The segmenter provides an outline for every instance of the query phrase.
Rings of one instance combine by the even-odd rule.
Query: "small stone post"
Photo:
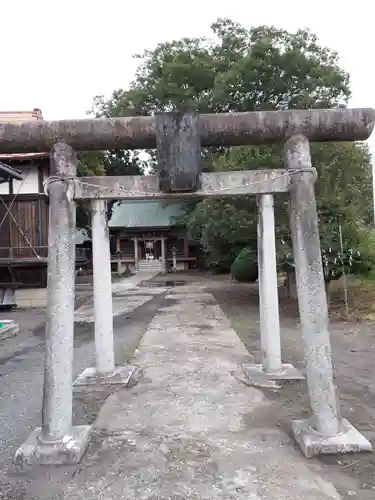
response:
[[[97,385],[127,384],[134,369],[132,366],[115,367],[113,322],[112,289],[109,233],[107,219],[107,201],[99,199],[91,200],[92,225],[93,271],[95,338],[96,368],[90,367],[83,371],[75,381],[74,386]]]
[[[48,298],[46,314],[45,345],[45,377],[44,384],[42,429],[36,429],[16,453],[15,463],[63,464],[79,462],[88,444],[90,430],[89,426],[72,427],[72,378],[75,292],[75,239],[76,225],[75,221],[74,184],[78,161],[75,153],[71,147],[64,143],[58,143],[53,147],[51,162],[51,181],[49,185],[49,195],[50,199],[49,212],[48,269]]]
[[[262,368],[264,373],[280,372],[282,366],[281,361],[280,326],[279,317],[278,291],[276,259],[275,231],[274,214],[274,203],[272,193],[258,196],[258,256],[260,319],[262,362]]]
[[[293,432],[305,455],[309,457],[319,454],[355,451],[371,451],[371,445],[348,421],[340,418],[332,367],[328,312],[320,246],[317,211],[314,192],[315,172],[312,168],[309,143],[306,137],[299,135],[290,138],[285,145],[286,166],[291,171],[290,204],[290,222],[294,256],[301,327],[305,351],[305,363],[312,418],[293,422]]]
[[[172,262],[173,270],[176,271],[177,269],[177,264],[176,255],[177,251],[176,248],[172,248]]]
[[[263,194],[258,197],[258,254],[260,321],[262,365],[243,365],[245,372],[250,379],[262,379],[263,384],[270,380],[296,380],[304,378],[300,372],[291,364],[282,364],[281,359],[280,325],[279,316],[278,290],[276,256],[274,206],[273,194]]]
[[[96,199],[91,201],[92,227],[93,272],[94,309],[95,327],[96,375],[102,377],[113,373],[115,369],[114,354],[113,329],[112,289],[111,272],[109,234],[107,223],[107,204],[105,200]]]
[[[166,261],[165,245],[165,237],[161,238],[161,258],[164,265]]]

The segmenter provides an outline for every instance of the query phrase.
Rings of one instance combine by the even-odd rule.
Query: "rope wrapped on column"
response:
[[[49,218],[47,296],[45,339],[45,360],[42,423],[42,427],[35,430],[16,453],[15,463],[28,464],[34,462],[41,464],[64,464],[77,463],[81,458],[88,444],[91,426],[72,426],[72,387],[74,336],[75,280],[75,252],[76,208],[73,200],[74,184],[78,161],[75,151],[66,143],[60,142],[54,145],[51,155],[51,170],[54,180],[49,186]]]

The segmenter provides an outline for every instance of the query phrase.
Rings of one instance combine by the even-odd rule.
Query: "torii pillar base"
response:
[[[90,387],[118,386],[128,386],[133,385],[134,382],[138,380],[141,374],[141,370],[139,367],[131,365],[117,366],[112,373],[104,375],[98,375],[95,367],[90,367],[84,370],[76,379],[73,384],[75,388],[91,386]]]
[[[311,458],[318,455],[329,454],[339,454],[359,452],[372,452],[372,444],[348,421],[343,418],[340,422],[340,432],[334,435],[321,434],[314,429],[311,424],[311,420],[295,420],[292,424],[292,428],[294,436],[302,451],[306,458]]]
[[[72,427],[70,435],[65,437],[58,441],[50,442],[42,439],[41,427],[35,429],[24,443],[20,447],[15,454],[14,461],[15,465],[23,466],[44,465],[73,465],[79,463],[86,450],[89,443],[91,431],[91,426],[86,426],[76,426]]]
[[[244,364],[243,367],[245,373],[249,380],[254,381],[254,382],[267,385],[268,382],[273,381],[304,380],[305,378],[303,374],[296,368],[291,364],[282,364],[279,370],[268,372],[264,371],[262,364]]]

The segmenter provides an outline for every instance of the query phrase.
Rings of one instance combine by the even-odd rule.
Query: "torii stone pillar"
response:
[[[88,444],[91,426],[72,426],[72,379],[75,289],[75,234],[76,230],[74,192],[71,180],[76,174],[78,160],[76,154],[70,146],[64,143],[57,143],[52,150],[51,169],[52,180],[49,185],[49,203],[48,294],[46,316],[45,343],[45,378],[44,383],[42,428],[36,429],[16,453],[15,462],[22,464],[36,463],[41,464],[62,464],[77,463],[81,458]]]
[[[317,211],[314,192],[315,172],[312,168],[309,143],[308,139],[300,134],[288,139],[285,145],[286,166],[292,173],[290,196],[290,220],[297,286],[300,318],[305,354],[306,373],[312,416],[309,420],[298,420],[293,422],[293,432],[306,457],[311,457],[318,454],[327,454],[360,451],[371,451],[372,447],[369,441],[363,436],[346,420],[340,418],[339,407],[333,375],[328,312],[320,246]]]
[[[96,366],[85,369],[74,382],[74,386],[99,385],[110,385],[114,384],[127,385],[135,369],[133,366],[115,366],[113,319],[112,290],[109,233],[107,221],[107,201],[94,198],[91,202],[92,226],[93,264],[93,277],[94,299],[95,339]]]
[[[249,378],[266,384],[270,380],[300,380],[305,378],[292,364],[283,364],[281,360],[281,349],[278,292],[276,257],[274,207],[273,194],[263,194],[258,197],[258,248],[259,292],[261,346],[262,364],[249,364],[243,365],[246,374]]]
[[[91,200],[92,227],[93,265],[94,314],[95,318],[95,340],[96,362],[96,373],[100,376],[105,376],[113,373],[115,369],[113,333],[113,317],[110,251],[109,232],[107,224],[107,204],[105,200]]]

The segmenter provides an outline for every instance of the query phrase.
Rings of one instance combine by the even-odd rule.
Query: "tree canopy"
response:
[[[298,30],[295,34],[269,25],[247,28],[229,19],[218,19],[211,27],[212,37],[184,38],[158,44],[155,48],[135,56],[140,62],[133,81],[128,89],[116,89],[109,101],[100,96],[94,99],[93,112],[96,116],[114,117],[118,116],[151,115],[156,112],[171,111],[224,112],[305,108],[330,108],[347,105],[350,95],[349,75],[340,67],[337,53],[321,45],[315,35],[307,30]],[[346,244],[358,245],[372,217],[372,189],[370,153],[364,143],[316,143],[311,147],[313,164],[318,170],[317,190],[323,247],[332,245],[338,238],[336,221],[340,220]],[[246,246],[254,248],[256,241],[256,200],[245,197],[222,201],[205,201],[189,205],[190,209],[186,221],[191,239],[201,244],[214,265],[227,268],[241,249]],[[270,168],[281,168],[283,164],[282,143],[269,146],[221,148],[204,150],[202,154],[203,169],[207,171]],[[142,170],[143,164],[138,153],[114,152],[106,155],[106,172],[124,173],[134,169]],[[288,232],[285,199],[278,197],[276,211],[279,240],[288,243]],[[155,157],[150,151],[150,169]]]

